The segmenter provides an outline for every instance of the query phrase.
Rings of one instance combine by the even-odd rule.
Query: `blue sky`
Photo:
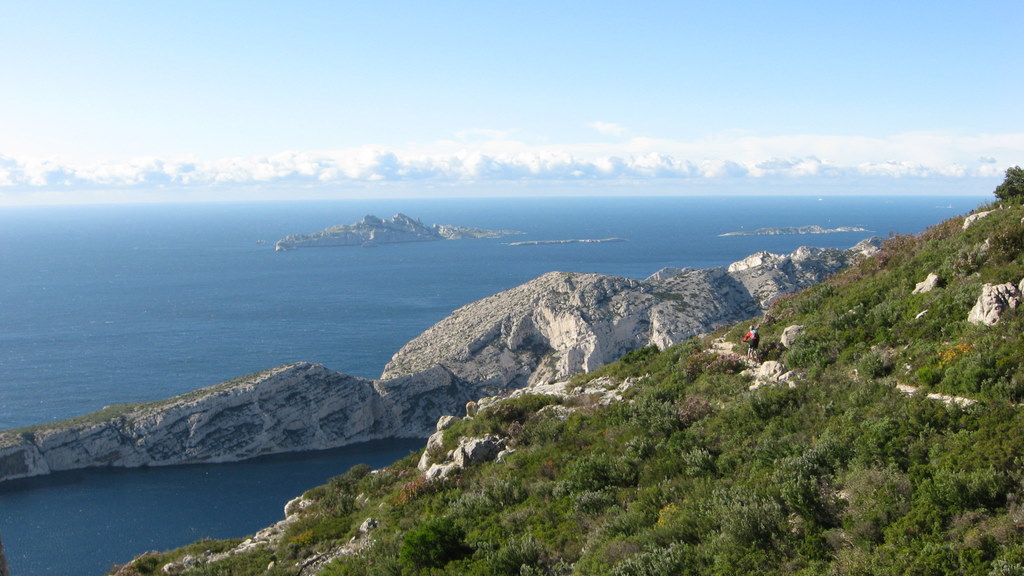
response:
[[[1008,166],[1024,164],[1024,112],[1018,24],[1024,17],[1020,0],[964,2],[460,2],[302,2],[82,1],[4,2],[0,34],[0,204],[73,202],[273,199],[394,195],[786,193],[907,193],[990,194]]]

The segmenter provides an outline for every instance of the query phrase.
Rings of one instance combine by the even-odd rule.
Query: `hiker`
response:
[[[748,331],[742,339],[742,342],[748,343],[747,357],[758,361],[757,353],[759,338],[758,330],[754,326],[750,326]]]

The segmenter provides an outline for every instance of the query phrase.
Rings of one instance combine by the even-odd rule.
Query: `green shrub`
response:
[[[417,573],[424,568],[440,568],[452,561],[468,556],[473,551],[464,543],[465,533],[451,518],[442,517],[428,520],[407,533],[402,542],[399,554],[399,562],[405,572]]]
[[[645,551],[630,557],[615,566],[611,572],[612,576],[660,576],[669,574],[680,576],[698,573],[699,565],[695,562],[686,545],[682,544],[676,544],[665,549],[661,549]]]
[[[755,547],[763,548],[774,546],[775,537],[785,532],[786,515],[780,503],[773,498],[760,494],[749,488],[735,488],[729,491],[719,491],[713,499],[711,515],[719,520],[722,537],[742,548]]]
[[[863,355],[857,362],[857,367],[859,375],[866,378],[878,378],[887,374],[891,368],[891,363],[882,354],[872,351]]]
[[[543,553],[543,547],[530,533],[522,536],[513,537],[498,550],[488,555],[488,563],[495,575],[519,576],[524,572],[537,567]]]
[[[858,468],[848,473],[843,482],[843,488],[846,495],[847,507],[843,516],[843,526],[854,541],[877,543],[881,542],[883,531],[886,527],[909,510],[912,485],[908,476],[894,468],[879,469],[871,468]]]
[[[569,490],[573,492],[594,492],[611,487],[622,487],[634,484],[638,478],[638,472],[635,466],[607,455],[598,453],[584,455],[578,458],[567,467],[564,474],[564,479]]]

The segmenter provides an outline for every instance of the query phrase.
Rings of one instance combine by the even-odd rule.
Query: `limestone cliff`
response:
[[[801,248],[786,256],[760,252],[726,268],[663,270],[642,281],[596,274],[551,272],[523,285],[462,307],[403,347],[384,369],[382,380],[410,374],[442,364],[461,379],[497,387],[520,387],[532,382],[558,380],[577,372],[593,370],[621,357],[624,353],[650,344],[664,348],[717,327],[760,314],[775,297],[816,283],[847,265],[855,256],[871,249],[872,243],[863,243],[849,250]]]
[[[99,466],[129,467],[235,461],[270,453],[331,448],[357,442],[394,437],[425,437],[431,432],[438,417],[479,396],[475,389],[458,381],[450,372],[438,367],[411,376],[380,382],[349,376],[316,364],[296,363],[159,402],[111,407],[86,417],[0,433],[0,481],[71,469]]]

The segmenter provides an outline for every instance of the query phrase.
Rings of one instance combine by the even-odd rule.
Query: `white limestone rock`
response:
[[[92,466],[135,467],[191,463],[235,461],[266,454],[332,448],[358,442],[395,437],[427,437],[438,418],[482,393],[474,386],[460,381],[448,371],[436,366],[424,372],[382,382],[353,377],[310,363],[295,363],[160,402],[135,405],[105,418],[101,413],[76,421],[59,422],[21,431],[0,432],[0,481]]]
[[[458,447],[449,453],[444,462],[430,464],[424,472],[424,478],[429,481],[442,479],[454,472],[472,466],[495,460],[506,448],[505,440],[497,436],[489,435],[479,438],[461,438]]]
[[[967,320],[975,325],[993,325],[998,323],[1002,315],[1006,310],[1013,309],[1019,306],[1021,302],[1021,290],[1016,284],[1008,283],[995,285],[991,284],[985,284],[975,305],[969,313]]]
[[[780,338],[780,342],[785,348],[790,349],[794,345],[796,341],[805,330],[805,326],[799,325],[791,325],[784,329]]]
[[[372,531],[379,527],[379,522],[375,519],[371,517],[366,519],[360,526],[358,529],[360,536],[366,536]]]
[[[775,385],[786,384],[791,388],[796,386],[792,372],[788,371],[784,365],[776,361],[767,361],[754,368],[743,372],[753,377],[753,382],[749,387],[750,390],[756,390],[761,387]]]
[[[462,440],[452,456],[452,460],[458,467],[463,468],[494,460],[497,456],[505,447],[505,441],[497,436],[489,435],[482,438],[471,438]]]
[[[661,269],[644,280],[649,282],[653,281],[664,280],[680,274],[692,271],[695,268],[689,267],[680,268],[674,267],[666,267]]]
[[[302,512],[314,504],[314,502],[302,496],[294,498],[285,504],[284,513],[286,518],[290,518]]]
[[[966,230],[979,220],[987,216],[994,211],[983,211],[972,214],[966,217],[963,223],[962,228],[964,230]]]
[[[940,278],[935,273],[929,273],[925,280],[917,284],[911,294],[917,294],[926,293],[931,291],[939,286],[941,282]]]
[[[438,421],[434,433],[428,438],[425,449],[418,463],[418,469],[422,471],[426,471],[432,463],[432,459],[437,452],[442,449],[443,444],[444,432],[460,419],[450,415],[444,415]]]
[[[850,251],[863,256],[869,257],[881,252],[882,239],[877,237],[871,237],[860,242],[850,249]]]

